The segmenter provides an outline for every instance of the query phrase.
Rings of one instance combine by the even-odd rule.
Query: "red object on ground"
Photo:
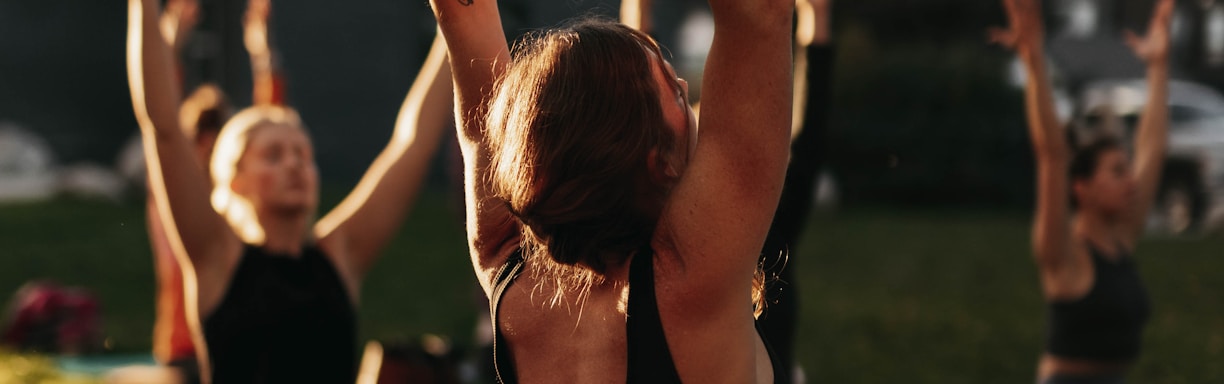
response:
[[[93,295],[81,289],[61,287],[53,283],[45,282],[33,282],[25,285],[17,292],[6,314],[2,343],[22,350],[54,353],[75,354],[91,352],[100,349],[100,321],[99,317],[100,305]]]

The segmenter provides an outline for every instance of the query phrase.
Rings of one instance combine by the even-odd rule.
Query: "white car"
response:
[[[1209,87],[1185,81],[1171,81],[1169,87],[1169,145],[1156,203],[1148,221],[1149,231],[1176,234],[1192,233],[1214,226],[1224,217],[1224,96]],[[1093,82],[1084,87],[1075,104],[1075,124],[1071,124],[1078,137],[1087,138],[1103,134],[1126,138],[1127,144],[1134,133],[1147,99],[1147,88],[1145,80],[1115,80]]]

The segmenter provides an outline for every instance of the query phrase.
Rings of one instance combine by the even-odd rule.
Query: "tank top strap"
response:
[[[505,341],[499,329],[498,313],[500,302],[506,291],[521,273],[524,265],[521,248],[513,253],[498,271],[493,280],[493,288],[490,298],[490,310],[494,340],[493,344],[494,356],[493,360],[496,382],[500,384],[512,384],[517,383],[517,375]]]
[[[670,351],[662,324],[655,293],[655,287],[653,263],[654,259],[653,250],[647,246],[642,248],[630,262],[628,312],[626,331],[628,355],[627,374],[629,383],[649,382],[654,383],[680,383],[681,381]]]

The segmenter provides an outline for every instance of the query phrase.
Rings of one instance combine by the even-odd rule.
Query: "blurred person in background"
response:
[[[1026,98],[1029,127],[1037,162],[1037,208],[1033,232],[1033,247],[1047,309],[1046,347],[1038,365],[1037,381],[1046,384],[1099,383],[1123,383],[1127,369],[1139,358],[1142,332],[1150,313],[1149,298],[1139,275],[1133,255],[1155,195],[1166,148],[1168,119],[1169,31],[1175,1],[1158,0],[1146,38],[1127,32],[1127,42],[1147,65],[1149,96],[1134,142],[1134,162],[1119,139],[1108,138],[1072,145],[1058,119],[1046,70],[1042,14],[1039,0],[1005,0],[1011,30],[993,30],[991,39],[1018,52],[1027,72]]]
[[[153,195],[148,193],[146,214],[149,234],[155,260],[158,292],[153,343],[154,358],[160,363],[178,369],[185,382],[197,382],[199,378],[195,347],[184,307],[185,303],[182,273],[167,239]],[[194,153],[199,164],[204,165],[206,171],[218,133],[233,113],[224,93],[216,84],[204,84],[196,88],[179,107],[180,127],[188,139],[194,143]],[[244,38],[251,59],[254,83],[253,98],[256,105],[282,104],[283,98],[282,77],[273,64],[274,54],[269,45],[270,36],[268,26],[270,0],[249,0],[244,22]],[[172,50],[172,59],[176,72],[173,78],[156,79],[165,82],[175,81],[182,85],[183,71],[180,59],[187,40],[199,19],[199,0],[169,0],[159,20],[162,33]]]
[[[154,258],[157,284],[156,318],[154,327],[153,344],[154,358],[161,364],[176,369],[183,383],[199,382],[199,377],[195,346],[184,306],[185,302],[182,273],[167,239],[161,217],[151,191],[146,198],[146,222]],[[205,84],[197,88],[179,107],[180,127],[187,138],[194,144],[192,153],[201,164],[206,164],[211,154],[217,134],[233,112],[222,90],[214,84]],[[172,60],[176,72],[156,81],[182,83],[183,69],[180,60],[185,43],[199,20],[199,5],[197,0],[169,0],[159,20],[163,36],[172,50]]]
[[[182,267],[187,319],[198,323],[195,338],[203,382],[350,382],[356,379],[356,311],[361,281],[398,228],[416,196],[450,115],[452,101],[444,43],[437,39],[400,112],[391,140],[351,194],[333,211],[314,224],[318,195],[317,171],[308,134],[294,109],[274,104],[257,104],[234,115],[219,133],[208,169],[198,162],[178,120],[179,83],[173,79],[171,52],[156,19],[160,8],[158,0],[129,0],[128,68],[134,108],[142,130],[152,189],[171,248]],[[248,36],[248,49],[256,41]]]
[[[622,24],[586,18],[527,40],[512,60],[501,25],[497,2],[433,0],[433,6],[454,63],[458,128],[466,169],[468,239],[474,269],[490,300],[495,340],[495,358],[499,382],[564,383],[601,381],[656,382],[790,382],[755,327],[754,305],[764,287],[758,259],[784,181],[791,120],[791,23],[794,1],[711,1],[716,30],[705,74],[705,112],[700,128],[687,102],[687,84],[677,77],[652,38]]]
[[[799,306],[794,259],[797,244],[812,210],[818,174],[824,163],[826,134],[828,126],[833,76],[834,53],[831,44],[831,18],[832,0],[797,0],[796,4],[795,65],[795,97],[790,160],[780,200],[762,252],[762,261],[767,277],[765,310],[760,321],[762,329],[787,367],[795,367],[794,348]]]

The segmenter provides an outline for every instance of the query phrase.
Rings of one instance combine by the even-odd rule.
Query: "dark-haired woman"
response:
[[[794,0],[710,0],[717,29],[705,72],[702,123],[695,121],[685,97],[686,84],[677,77],[651,38],[622,24],[596,20],[580,21],[525,41],[513,60],[503,36],[496,1],[436,0],[432,2],[454,65],[460,138],[466,164],[468,233],[474,268],[492,303],[498,376],[502,382],[547,383],[629,382],[758,383],[785,382],[786,369],[777,368],[754,324],[754,290],[759,293],[758,257],[776,205],[785,173],[791,116],[791,22]]]
[[[258,382],[353,382],[356,378],[356,310],[361,282],[397,229],[418,191],[449,117],[451,98],[444,44],[438,39],[403,104],[392,139],[346,200],[316,223],[318,184],[312,143],[295,110],[280,105],[257,105],[239,112],[220,130],[210,162],[211,181],[180,129],[177,114],[180,91],[176,82],[164,81],[172,70],[169,50],[157,26],[158,0],[129,0],[128,73],[136,116],[141,127],[153,194],[165,222],[167,236],[182,266],[189,321],[198,318],[196,348],[203,347],[201,377],[208,382],[231,383]]]
[[[1053,100],[1044,65],[1042,16],[1038,0],[1004,0],[1012,30],[993,32],[995,41],[1015,49],[1028,69],[1027,106],[1030,131],[1038,164],[1037,212],[1033,232],[1033,246],[1048,314],[1045,348],[1038,367],[1038,381],[1047,384],[1087,383],[1123,383],[1126,370],[1139,356],[1142,331],[1149,314],[1149,301],[1132,256],[1156,192],[1166,149],[1169,27],[1175,1],[1159,0],[1146,38],[1140,38],[1128,33],[1127,41],[1147,66],[1149,98],[1135,137],[1133,163],[1121,142],[1107,139],[1079,145],[1079,149],[1073,149],[1055,115]]]

